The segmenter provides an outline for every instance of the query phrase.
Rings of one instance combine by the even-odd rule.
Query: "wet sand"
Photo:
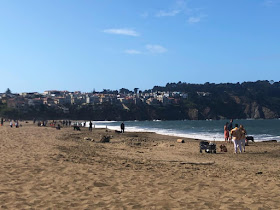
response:
[[[49,127],[38,127],[30,123],[23,123],[21,128],[11,128],[6,124],[0,128],[0,209],[280,209],[280,143],[274,142],[251,143],[243,154],[233,154],[233,144],[227,144],[228,152],[224,154],[217,149],[217,154],[199,153],[199,140],[185,139],[185,143],[176,143],[177,137],[160,135],[153,133],[127,133],[121,134],[103,129],[94,129],[91,133],[86,127],[79,131],[75,131],[71,128],[63,128],[59,130]],[[104,135],[112,136],[110,143],[99,143],[100,138]],[[217,142],[218,147],[222,142]],[[85,140],[85,137],[93,140]]]

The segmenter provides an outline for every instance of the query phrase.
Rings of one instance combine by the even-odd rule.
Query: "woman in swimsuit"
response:
[[[224,126],[224,134],[225,142],[229,142],[229,134],[228,125],[228,121]]]

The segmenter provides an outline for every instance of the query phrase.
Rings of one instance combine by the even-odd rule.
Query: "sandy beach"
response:
[[[176,143],[177,137],[160,135],[153,133],[128,133],[120,134],[110,130],[100,129],[95,129],[91,132],[86,128],[76,131],[69,127],[60,130],[50,127],[39,127],[30,123],[22,122],[22,128],[10,128],[7,123],[0,128],[0,209],[7,209],[280,209],[280,143],[270,142],[250,143],[245,154],[233,154],[233,144],[227,144],[228,152],[223,154],[218,148],[217,154],[199,153],[199,140],[185,139],[185,143]],[[108,135],[112,137],[109,143],[100,143],[99,141],[103,135]],[[218,147],[223,142],[216,142]]]

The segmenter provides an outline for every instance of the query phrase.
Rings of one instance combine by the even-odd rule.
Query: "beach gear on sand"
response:
[[[202,150],[205,150],[206,153],[216,153],[216,144],[207,142],[208,141],[201,141],[199,145],[200,149],[200,153],[202,153]]]

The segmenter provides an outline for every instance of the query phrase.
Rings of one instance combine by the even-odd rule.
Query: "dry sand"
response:
[[[185,139],[186,143],[176,143],[176,137],[164,136],[151,133],[130,133],[120,134],[102,129],[94,129],[91,133],[85,128],[80,131],[75,131],[71,128],[63,128],[59,130],[49,127],[37,127],[30,123],[23,123],[23,127],[17,128],[11,128],[6,124],[0,128],[0,209],[7,209],[280,209],[280,143],[273,142],[267,143],[251,143],[247,148],[247,153],[234,155],[232,144],[227,144],[229,152],[215,154],[199,153],[199,140]],[[99,143],[100,137],[105,134],[113,136],[110,143]],[[85,137],[93,138],[95,142],[84,140]]]

